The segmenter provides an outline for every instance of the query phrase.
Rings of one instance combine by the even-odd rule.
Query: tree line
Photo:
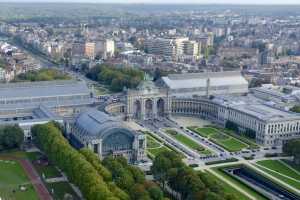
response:
[[[115,92],[119,92],[122,91],[124,87],[129,88],[135,88],[143,79],[144,75],[143,71],[137,69],[129,68],[119,68],[112,66],[110,66],[103,64],[99,65],[97,65],[91,69],[89,71],[86,76],[91,79],[110,86],[110,89]]]
[[[108,184],[100,174],[93,166],[90,162],[86,160],[85,156],[70,146],[70,145],[67,141],[63,136],[60,130],[56,127],[54,123],[49,122],[49,123],[41,125],[35,125],[31,130],[37,145],[48,157],[50,161],[56,165],[65,172],[69,180],[73,183],[78,186],[83,195],[85,199],[90,200],[118,200],[116,199],[129,200],[126,198],[120,198]]]
[[[124,200],[163,200],[163,193],[155,183],[145,180],[145,174],[139,169],[137,167],[131,166],[127,163],[126,159],[122,157],[114,158],[110,156],[101,161],[97,155],[90,150],[86,148],[81,149],[78,151],[71,147],[68,142],[64,137],[57,123],[52,122],[42,125],[35,125],[31,130],[34,137],[34,140],[38,147],[48,156],[49,160],[65,172],[70,181],[79,187],[86,200],[113,200],[117,199]]]
[[[238,198],[233,194],[225,193],[224,189],[221,184],[214,179],[211,175],[201,172],[197,172],[190,167],[185,165],[179,156],[175,153],[171,151],[163,151],[156,156],[153,163],[152,170],[154,177],[162,186],[165,190],[168,187],[177,192],[178,197],[185,200],[196,200],[194,199],[203,200],[237,200]]]

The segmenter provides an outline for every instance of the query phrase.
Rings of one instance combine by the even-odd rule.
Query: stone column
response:
[[[141,99],[140,103],[141,101],[141,119],[144,120],[145,120],[145,99]]]

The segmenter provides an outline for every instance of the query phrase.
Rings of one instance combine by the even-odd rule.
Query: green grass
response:
[[[161,146],[163,147],[153,149],[149,149],[146,151],[150,152],[153,156],[155,156],[161,152],[166,151],[170,151],[170,149],[164,146]]]
[[[240,192],[236,189],[225,182],[217,177],[213,174],[209,172],[205,172],[208,173],[211,177],[211,178],[215,179],[217,183],[218,182],[224,189],[224,192],[228,194],[233,194],[238,198],[236,199],[243,200],[250,200],[250,198],[249,198],[242,193]]]
[[[285,163],[289,166],[294,169],[300,173],[300,165],[297,165],[292,161],[284,159],[280,160]]]
[[[250,187],[241,182],[234,178],[222,171],[223,166],[218,168],[213,168],[214,171],[218,174],[225,178],[227,180],[237,185],[246,192],[252,196],[256,198],[256,200],[267,200],[267,198],[263,196]]]
[[[262,167],[258,163],[257,167],[263,171],[276,178],[282,181],[299,190],[300,190],[300,182],[298,182],[292,179],[289,178],[287,178],[290,177],[297,179],[295,180],[300,180],[299,175],[292,171],[287,168],[288,167],[284,168],[285,166],[281,163],[277,161],[279,163],[273,162],[264,162],[266,163],[261,164],[263,166],[268,166],[267,169]],[[278,172],[288,176],[287,177],[283,176],[277,173],[275,173]],[[269,170],[267,170],[270,169],[276,171],[274,172]],[[272,163],[275,165],[273,166],[272,167]],[[298,178],[296,178],[294,177],[298,177]],[[274,181],[276,181],[275,179]]]
[[[264,161],[259,161],[256,163],[262,166],[266,167],[277,172],[285,175],[295,179],[300,180],[300,172],[298,173],[293,170],[289,167],[281,162],[277,160],[262,160]]]
[[[231,139],[221,140],[214,140],[213,138],[213,141],[217,144],[221,146],[227,150],[231,152],[236,152],[242,150],[242,149],[247,147],[248,146],[243,143],[242,143],[234,138],[229,138]]]
[[[72,195],[73,199],[74,200],[78,200],[80,199],[74,191],[68,182],[58,182],[54,183],[47,183],[47,187],[48,189],[52,194],[52,188],[54,193],[52,195],[55,200],[64,200],[64,198],[65,194],[69,194]]]
[[[165,132],[180,142],[192,149],[195,150],[201,154],[208,155],[212,153],[196,142],[189,138],[181,134],[176,131],[171,129],[166,129]]]
[[[25,196],[27,200],[37,200],[39,199],[33,187],[20,164],[18,162],[14,162],[14,164],[10,163],[4,163],[2,160],[0,163],[0,197],[3,199],[19,200],[23,200]],[[27,189],[28,190],[23,192],[19,190],[19,185],[24,185]],[[12,191],[15,190],[15,192]]]
[[[161,146],[161,144],[151,136],[149,135],[147,135],[147,148],[157,148]]]
[[[215,128],[226,134],[235,138],[241,141],[249,146],[248,148],[251,149],[258,149],[260,145],[256,144],[255,139],[250,138],[242,134],[238,134],[231,130],[227,129],[220,128],[218,127],[213,127]]]
[[[227,150],[231,152],[241,151],[243,149],[248,147],[248,145],[243,142],[242,142],[237,139],[222,132],[221,131],[211,127],[197,128],[199,127],[189,127],[187,128],[202,136],[208,138],[213,142]]]

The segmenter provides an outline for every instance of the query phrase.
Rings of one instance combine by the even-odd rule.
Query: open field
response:
[[[196,142],[184,135],[179,133],[176,131],[172,129],[166,129],[165,132],[174,138],[178,141],[192,149],[197,151],[197,152],[201,154],[208,155],[212,153]]]
[[[298,173],[284,164],[277,160],[265,160],[263,161],[259,161],[258,160],[257,165],[260,169],[273,176],[284,182],[297,189],[300,190],[300,173]]]
[[[248,147],[248,145],[241,141],[231,136],[227,135],[216,129],[211,127],[206,127],[202,128],[196,127],[188,127],[188,129],[200,135],[200,136],[208,138],[208,139],[227,150],[231,152],[241,151],[243,149]]]
[[[16,161],[2,160],[0,162],[0,196],[2,199],[23,200],[25,196],[27,200],[37,200],[39,199],[33,187],[20,164]],[[26,191],[21,191],[19,187],[21,185],[26,187]]]
[[[242,189],[252,196],[256,198],[258,200],[267,200],[267,198],[263,196],[254,190],[250,187],[246,185],[238,180],[230,176],[224,172],[222,170],[223,167],[216,167],[218,168],[213,168],[213,170],[227,180],[235,184]]]

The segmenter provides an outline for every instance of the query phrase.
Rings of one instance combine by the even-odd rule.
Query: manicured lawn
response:
[[[222,171],[222,168],[213,168],[214,171],[223,177],[227,180],[235,184],[239,187],[245,191],[249,194],[256,198],[258,200],[267,200],[267,198],[263,196],[248,186],[234,178]]]
[[[165,151],[170,151],[172,150],[162,144],[162,142],[157,140],[157,139],[151,136],[150,133],[146,133],[147,135],[147,150],[151,155],[151,157],[155,156],[159,153]]]
[[[224,133],[219,130],[216,129],[211,127],[198,128],[196,127],[189,127],[187,128],[202,136],[208,138],[213,142],[227,150],[231,152],[236,152],[248,147],[248,145],[243,142],[239,141],[239,140]]]
[[[197,151],[201,154],[203,154],[208,155],[212,153],[196,142],[184,135],[177,132],[177,131],[170,129],[166,129],[165,132],[183,144]]]
[[[295,181],[298,180],[300,180],[299,175],[278,161],[268,160],[264,161],[258,161],[257,163],[258,168],[259,168],[265,172],[282,181],[299,190],[300,190],[300,182]],[[286,175],[287,177],[281,175],[277,173],[279,173]],[[288,178],[291,177],[297,180],[295,180]],[[260,167],[263,166],[267,168]],[[272,170],[275,170],[273,171],[270,171]],[[272,169],[270,170],[267,169]]]
[[[247,147],[244,143],[242,143],[234,138],[231,137],[231,138],[224,140],[212,140],[217,144],[221,146],[227,150],[231,152],[234,152],[239,151]]]
[[[214,175],[212,173],[208,172],[207,172],[210,176],[212,178],[216,180],[216,182],[217,182],[224,188],[224,192],[228,194],[233,194],[240,200],[250,200],[249,198],[242,193],[240,192],[236,189],[225,182]]]
[[[164,146],[163,146],[159,148],[150,149],[146,150],[149,152],[153,155],[155,156],[159,153],[165,151],[170,151],[170,149]]]
[[[0,162],[0,196],[2,199],[23,200],[25,196],[27,200],[37,200],[39,199],[33,187],[25,173],[23,169],[19,163],[15,161],[7,162],[6,162],[2,160]],[[20,185],[24,185],[27,189],[26,191],[20,191],[19,187]]]
[[[58,182],[54,183],[47,183],[48,190],[49,190],[55,200],[64,200],[65,195],[69,194],[72,195],[73,199],[72,197],[73,200],[78,200],[80,199],[74,191],[68,182]],[[53,191],[54,193],[51,192]]]
[[[157,148],[161,146],[161,144],[151,136],[149,135],[147,135],[147,148]]]
[[[290,167],[284,164],[280,161],[276,160],[262,160],[264,161],[259,161],[256,163],[262,166],[266,167],[277,172],[285,175],[295,179],[300,180],[300,172],[297,172]]]

